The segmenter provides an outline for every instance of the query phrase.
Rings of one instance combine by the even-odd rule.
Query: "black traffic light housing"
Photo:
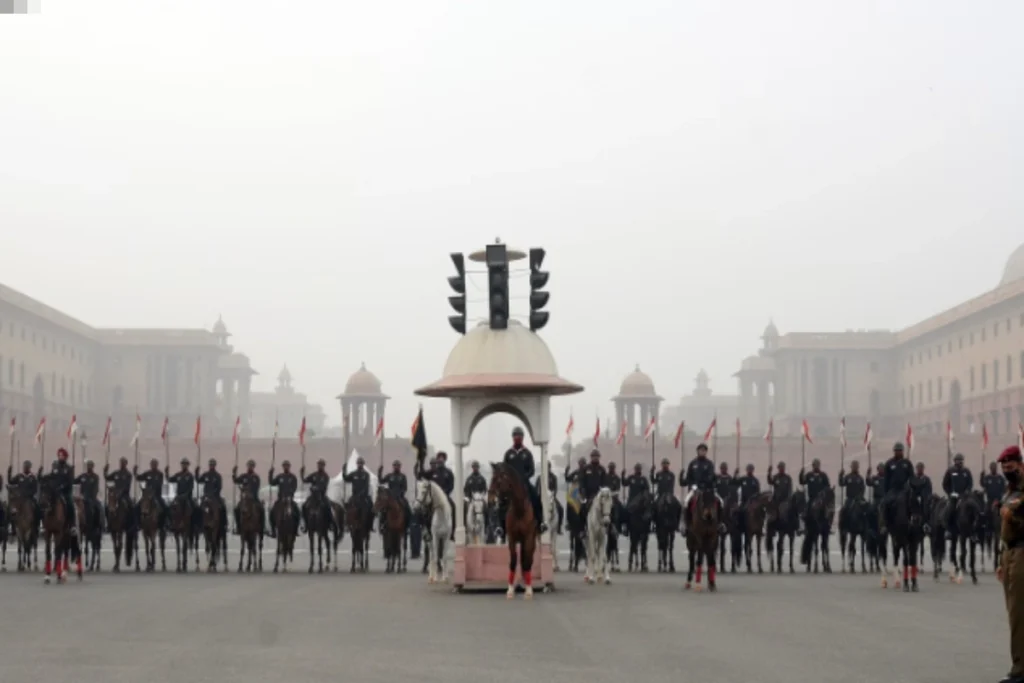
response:
[[[496,330],[507,330],[509,317],[509,271],[507,250],[505,245],[499,243],[486,245],[485,258],[488,274],[489,310],[489,328]]]
[[[529,323],[531,331],[537,331],[545,327],[549,320],[549,312],[542,310],[549,302],[549,292],[541,290],[548,284],[549,272],[540,270],[547,252],[542,248],[534,248],[529,250],[530,278],[530,295],[529,302],[530,306]]]
[[[458,274],[448,278],[449,285],[458,295],[448,297],[449,303],[458,315],[449,316],[448,320],[451,327],[460,334],[464,335],[466,331],[466,306],[465,285],[466,285],[464,256],[460,253],[451,253],[450,257]]]

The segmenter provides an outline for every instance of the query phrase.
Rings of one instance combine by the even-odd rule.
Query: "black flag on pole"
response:
[[[420,407],[417,416],[414,421],[411,428],[411,446],[417,451],[416,460],[416,465],[414,472],[418,478],[423,471],[428,448],[423,417],[422,407]]]

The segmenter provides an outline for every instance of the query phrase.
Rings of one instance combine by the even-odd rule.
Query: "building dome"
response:
[[[278,376],[278,381],[283,385],[287,385],[292,381],[292,377],[290,372],[286,364],[285,364],[280,372]]]
[[[382,394],[382,386],[380,380],[371,372],[366,367],[365,363],[362,363],[360,369],[350,376],[345,386],[344,395],[363,396],[376,396]]]
[[[763,333],[762,338],[765,339],[771,339],[779,337],[779,332],[773,320],[770,320]]]
[[[229,334],[225,324],[223,321],[222,316],[219,315],[217,320],[213,327],[213,334],[220,336],[228,336]]]
[[[624,396],[635,396],[652,397],[656,396],[654,384],[652,380],[648,375],[641,371],[639,365],[636,365],[635,370],[625,377],[620,387],[619,395]]]
[[[1006,264],[1002,278],[1000,282],[1000,286],[1006,285],[1019,280],[1024,279],[1024,244],[1022,244],[1011,254]]]
[[[463,335],[449,354],[440,380],[416,391],[421,396],[449,396],[465,393],[503,391],[560,395],[581,392],[583,388],[558,376],[557,366],[550,350],[542,338],[515,320],[510,320],[506,330],[493,330],[485,323],[480,324]]]

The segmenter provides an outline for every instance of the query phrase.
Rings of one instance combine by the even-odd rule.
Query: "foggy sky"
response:
[[[733,374],[772,316],[783,332],[902,327],[995,286],[1007,255],[1024,239],[1020,191],[1024,5],[1008,2],[582,2],[344,2],[44,0],[38,17],[0,17],[0,281],[95,326],[210,327],[220,314],[259,373],[255,388],[267,391],[286,361],[297,385],[339,422],[335,396],[362,360],[381,377],[390,396],[387,431],[406,434],[419,402],[410,391],[437,378],[456,336],[446,324],[450,251],[471,251],[498,236],[512,245],[548,249],[552,321],[544,333],[566,377],[587,387],[586,394],[556,401],[551,431],[556,442],[572,408],[584,433],[636,362],[655,378],[658,391],[674,403],[704,366],[716,392],[736,392]],[[447,403],[426,401],[430,440],[447,446]],[[483,294],[470,285],[470,316],[484,316]]]

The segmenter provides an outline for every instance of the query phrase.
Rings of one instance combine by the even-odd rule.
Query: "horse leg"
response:
[[[44,535],[44,549],[45,553],[44,578],[44,583],[48,585],[51,581],[51,564],[52,560],[51,555],[52,552],[51,547],[51,540],[48,533]]]
[[[509,534],[508,547],[510,556],[508,578],[508,585],[506,595],[506,600],[513,600],[515,593],[515,578],[518,556],[515,545],[511,534]],[[590,550],[588,547],[588,564],[587,573],[590,574]],[[506,529],[507,533],[510,530]]]
[[[977,544],[972,537],[969,542],[970,544],[970,574],[973,585],[978,585],[978,579],[975,566],[975,557]]]
[[[709,592],[715,592],[717,588],[716,586],[717,568],[715,554],[712,550],[708,555],[707,579]]]

